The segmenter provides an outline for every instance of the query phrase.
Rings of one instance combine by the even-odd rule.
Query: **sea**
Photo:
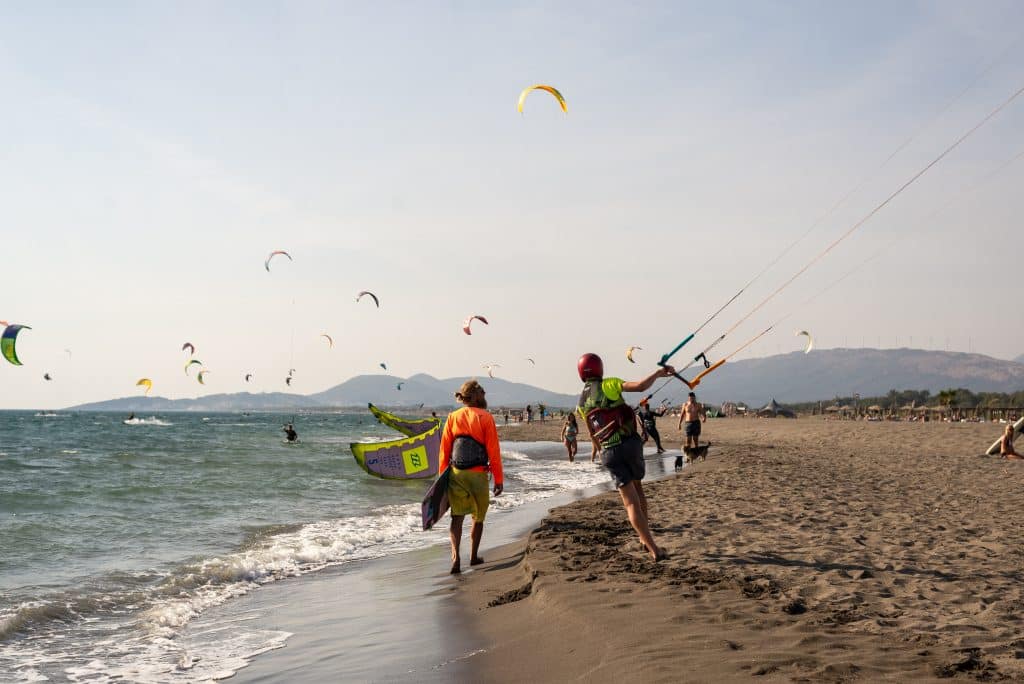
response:
[[[446,525],[423,533],[419,506],[428,484],[422,481],[384,481],[365,474],[350,455],[349,442],[390,439],[399,436],[366,413],[164,413],[127,418],[123,413],[0,411],[0,680],[7,682],[65,681],[181,682],[228,678],[256,655],[283,646],[289,634],[231,621],[215,627],[216,638],[188,638],[188,625],[270,584],[296,582],[337,565],[365,563],[447,543]],[[571,465],[555,451],[502,442],[506,492],[493,500],[489,521],[533,502],[607,482],[607,474],[584,458]],[[293,420],[300,437],[297,445],[285,442],[282,425]]]

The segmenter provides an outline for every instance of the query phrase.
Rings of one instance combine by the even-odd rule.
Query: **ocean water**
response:
[[[208,610],[273,582],[292,579],[326,567],[384,557],[448,541],[444,529],[421,532],[419,506],[427,483],[382,481],[357,468],[347,443],[396,435],[366,414],[166,414],[141,416],[127,425],[123,414],[0,412],[0,678],[4,681],[196,681],[229,676],[254,655],[285,644],[287,633],[248,628],[244,622],[217,627],[215,640],[183,640],[184,628]],[[559,493],[583,489],[606,480],[607,474],[587,463],[570,464],[543,450],[503,443],[507,491],[491,503],[495,515]],[[301,438],[298,445],[285,444],[281,424],[294,419]]]

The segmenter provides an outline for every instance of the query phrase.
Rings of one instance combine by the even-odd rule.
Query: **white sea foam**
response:
[[[253,629],[237,623],[219,625],[216,638],[183,632],[183,628],[210,608],[251,592],[263,584],[316,571],[332,565],[375,558],[447,542],[446,525],[423,533],[419,503],[383,506],[362,515],[310,523],[279,532],[255,536],[240,550],[180,567],[147,595],[125,600],[115,612],[78,621],[73,640],[65,630],[5,644],[10,659],[0,654],[0,670],[16,662],[15,681],[40,681],[41,674],[58,671],[72,681],[119,681],[159,682],[206,681],[229,677],[258,653],[283,646],[290,634]],[[534,458],[529,454],[552,450],[550,445],[518,445],[512,449],[503,444],[503,458],[506,463],[506,492],[491,500],[495,514],[563,492],[583,489],[608,480],[605,473],[584,459],[572,464],[560,459]],[[72,645],[89,633],[87,654]],[[9,623],[8,631],[19,627]]]
[[[144,425],[167,426],[171,426],[174,424],[154,417],[148,418],[136,418],[126,419],[121,422],[126,425]]]

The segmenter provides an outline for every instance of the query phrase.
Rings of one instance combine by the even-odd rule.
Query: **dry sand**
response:
[[[1022,562],[1024,509],[1020,494],[1024,465],[978,456],[999,432],[999,426],[973,424],[829,422],[818,419],[782,420],[732,419],[708,421],[704,437],[714,443],[708,461],[646,486],[656,538],[671,558],[657,565],[648,560],[630,528],[615,492],[555,509],[524,541],[487,554],[488,563],[460,583],[458,597],[475,615],[488,647],[473,659],[479,681],[730,681],[751,679],[775,681],[935,681],[953,676],[982,679],[1024,679]],[[557,423],[501,429],[503,439],[557,439]],[[666,446],[679,446],[674,420],[659,420]]]

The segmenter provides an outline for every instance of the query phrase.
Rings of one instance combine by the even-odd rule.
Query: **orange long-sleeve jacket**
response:
[[[448,415],[442,434],[440,452],[439,472],[443,472],[450,462],[454,438],[463,435],[469,436],[485,446],[489,462],[489,467],[479,466],[468,469],[483,472],[490,470],[494,478],[494,484],[503,486],[503,470],[497,431],[493,417],[487,410],[471,407],[463,407]]]

